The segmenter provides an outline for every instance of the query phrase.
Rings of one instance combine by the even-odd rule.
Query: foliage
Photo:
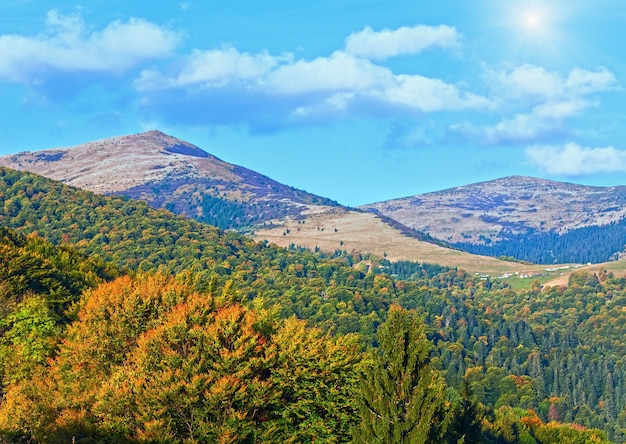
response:
[[[430,358],[431,344],[426,338],[421,324],[411,313],[394,304],[390,309],[386,322],[379,327],[378,336],[380,345],[374,359],[374,365],[366,371],[363,379],[359,401],[361,412],[361,424],[355,429],[354,442],[361,443],[433,443],[440,442],[450,419],[450,409],[445,396],[445,385],[439,374],[430,367]]]
[[[353,387],[354,337],[350,338],[343,355],[331,351],[346,334],[359,333],[360,344],[380,344],[376,329],[386,319],[390,305],[397,304],[421,317],[425,334],[433,344],[430,367],[440,373],[449,387],[458,389],[466,381],[470,393],[465,402],[497,416],[482,420],[495,426],[487,431],[498,440],[498,413],[507,408],[534,414],[542,423],[577,424],[590,430],[601,429],[615,442],[626,441],[626,327],[626,281],[605,272],[575,274],[567,287],[514,290],[504,283],[470,276],[460,270],[440,269],[423,264],[399,264],[394,273],[392,264],[357,253],[324,255],[298,249],[285,250],[160,211],[127,199],[98,196],[29,174],[0,169],[0,223],[24,233],[26,245],[11,246],[11,233],[2,243],[4,274],[0,283],[4,297],[2,362],[24,362],[18,376],[7,378],[1,407],[6,433],[16,433],[51,442],[52,433],[71,441],[59,431],[83,430],[85,437],[119,433],[123,436],[139,436],[143,422],[109,423],[106,430],[95,406],[105,384],[111,384],[126,371],[139,371],[138,339],[152,330],[166,337],[166,316],[195,293],[223,299],[214,310],[236,305],[255,314],[252,331],[275,349],[267,362],[274,369],[272,383],[284,405],[257,429],[263,431],[268,423],[283,441],[313,439],[344,440],[354,419]],[[75,310],[67,311],[80,292],[110,275],[100,261],[107,260],[134,273],[162,271],[159,283],[140,276],[138,280],[126,277],[86,293],[80,305],[81,317],[64,332],[62,324],[71,320]],[[294,316],[319,329],[314,333],[289,333],[311,346],[291,349],[279,340],[283,320]],[[311,366],[298,380],[289,359],[300,349],[316,357],[301,358]],[[47,237],[55,247],[35,237],[45,255],[29,248],[32,233]],[[302,394],[313,392],[318,402],[311,408]],[[456,397],[452,410],[459,415],[460,398]],[[408,275],[411,281],[400,280],[388,273]],[[516,414],[511,417],[517,425],[524,417]],[[181,344],[190,339],[189,334],[181,333]],[[211,337],[203,328],[199,330],[200,337]],[[540,443],[539,433],[528,433]],[[178,275],[174,282],[164,276]],[[20,338],[33,338],[21,344]]]
[[[47,359],[54,355],[62,326],[72,319],[71,308],[79,299],[83,291],[115,276],[118,272],[116,268],[97,260],[89,259],[67,246],[57,247],[35,235],[23,236],[5,227],[0,227],[0,396],[7,385],[32,378],[38,368],[45,364]]]
[[[453,246],[472,253],[497,257],[508,256],[520,260],[543,264],[566,263],[600,263],[614,259],[617,253],[621,252],[626,244],[626,218],[606,225],[582,227],[570,230],[564,233],[535,231],[529,231],[521,233],[505,233],[502,240],[480,244],[464,242],[455,243]]]
[[[200,203],[201,215],[196,218],[198,221],[224,229],[236,229],[253,225],[261,220],[260,215],[262,211],[259,204],[249,203],[244,203],[223,199],[206,194],[203,195]]]
[[[112,279],[118,272],[115,267],[95,259],[89,259],[67,246],[54,247],[51,243],[35,235],[25,236],[5,227],[0,227],[0,315],[6,315],[27,295],[41,295],[59,320],[65,319],[65,312],[73,302],[77,301],[82,291],[95,286],[104,279]]]
[[[214,294],[198,293],[189,278],[177,279],[157,276],[123,277],[89,292],[80,308],[77,321],[70,326],[55,359],[39,370],[35,392],[30,381],[22,380],[10,385],[5,399],[0,408],[0,428],[6,437],[22,434],[37,442],[135,442],[300,442],[307,439],[321,439],[332,442],[347,441],[355,410],[351,397],[356,381],[356,367],[362,358],[359,345],[352,337],[331,338],[317,329],[309,330],[297,319],[280,322],[263,310],[256,312],[234,302],[227,287]]]

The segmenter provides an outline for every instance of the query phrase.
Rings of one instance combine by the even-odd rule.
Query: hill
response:
[[[513,272],[535,274],[540,270],[500,264],[477,256],[501,257],[540,264],[579,263],[600,263],[621,258],[626,244],[626,187],[594,187],[516,176],[415,196],[367,205],[361,209],[379,215],[376,219],[342,206],[335,202],[279,183],[254,171],[225,162],[189,143],[157,131],[111,138],[72,147],[16,154],[0,158],[0,165],[33,172],[98,193],[122,195],[146,201],[154,208],[165,208],[224,229],[235,229],[252,233],[258,241],[269,240],[283,246],[295,245],[316,248],[331,253],[336,249],[385,255],[391,258],[443,264],[495,275]],[[325,226],[342,225],[342,234],[320,230]],[[450,247],[475,255],[467,256],[438,247]],[[313,225],[321,227],[316,233],[307,229]]]
[[[96,193],[122,195],[146,201],[154,208],[165,208],[223,229],[234,228],[246,231],[255,226],[254,237],[259,241],[268,240],[282,246],[297,245],[332,253],[337,249],[385,255],[392,259],[410,260],[462,267],[472,271],[499,275],[504,272],[527,271],[521,267],[488,258],[467,255],[435,245],[435,241],[392,220],[379,218],[339,206],[329,199],[307,193],[279,183],[258,173],[226,162],[189,143],[157,131],[111,138],[72,147],[20,153],[0,158],[0,165],[23,171],[30,171],[52,179]],[[331,231],[318,231],[313,237],[306,228],[320,224],[341,225],[341,234],[334,237]],[[294,228],[295,224],[301,224],[302,230]]]
[[[468,185],[447,190],[366,205],[363,209],[384,215],[466,251],[494,256],[511,256],[518,259],[547,264],[562,262],[602,262],[619,257],[626,244],[626,187],[593,187],[518,176],[513,176],[491,181]]]
[[[60,148],[34,152],[26,152],[0,157],[0,165],[14,169],[33,172],[64,183],[102,194],[115,194],[143,200],[156,208],[166,208],[174,212],[223,228],[240,228],[287,216],[295,216],[315,205],[335,206],[337,202],[287,186],[246,168],[227,163],[191,144],[158,131],[150,131],[145,133],[115,137],[67,148]]]
[[[57,245],[67,245],[90,257],[111,261],[130,272],[161,272],[155,279],[139,273],[137,280],[123,279],[90,293],[81,301],[78,321],[67,328],[77,341],[46,348],[45,353],[59,353],[55,360],[37,359],[24,378],[10,384],[0,402],[0,434],[4,426],[20,437],[31,424],[63,426],[65,431],[87,433],[108,424],[114,412],[124,422],[123,411],[103,413],[99,406],[118,406],[109,395],[118,394],[130,400],[115,388],[128,378],[108,379],[110,375],[137,362],[133,349],[150,338],[133,329],[143,325],[158,329],[161,323],[197,339],[195,318],[178,330],[182,306],[168,318],[168,305],[196,290],[216,295],[221,301],[255,307],[260,316],[252,325],[270,335],[270,319],[297,317],[336,336],[356,332],[364,344],[376,343],[376,327],[384,321],[393,303],[417,312],[433,345],[432,363],[450,387],[459,388],[465,380],[478,402],[496,411],[493,423],[526,427],[521,419],[532,409],[534,426],[552,419],[602,429],[618,442],[626,440],[619,416],[626,406],[626,371],[624,333],[626,281],[600,269],[596,275],[579,271],[571,275],[568,288],[556,287],[515,290],[500,280],[466,274],[460,270],[405,263],[398,267],[374,256],[336,252],[331,255],[258,243],[233,231],[223,231],[128,198],[101,196],[29,173],[0,168],[0,224],[26,234],[38,233]],[[18,332],[30,328],[32,316],[12,321],[9,348],[16,353],[28,336]],[[108,360],[111,349],[103,343],[103,332],[112,332],[111,342],[116,348],[115,361]],[[175,288],[185,287],[181,294],[169,290],[166,274],[177,274]],[[108,380],[112,391],[102,392],[99,382]],[[90,385],[87,393],[72,380]],[[536,439],[540,442],[575,442],[554,439]],[[91,334],[89,344],[81,343],[85,332]],[[103,360],[84,365],[90,356]],[[53,421],[42,415],[60,415]],[[29,378],[36,370],[42,378]],[[501,433],[496,425],[489,433]],[[558,432],[553,425],[546,432]],[[408,278],[399,281],[393,274]],[[128,328],[135,333],[124,336]]]
[[[372,213],[335,209],[331,211],[304,214],[302,219],[288,220],[276,227],[256,230],[254,234],[257,239],[266,239],[282,247],[297,246],[329,252],[338,250],[350,252],[366,252],[391,261],[411,261],[438,264],[448,267],[455,267],[469,272],[497,276],[507,273],[536,274],[545,272],[545,267],[501,260],[491,257],[472,254],[423,241],[411,236],[397,228],[392,227],[384,220]]]
[[[83,291],[96,286],[103,281],[115,278],[119,273],[116,268],[97,259],[90,259],[67,246],[55,246],[42,238],[31,234],[27,237],[3,226],[0,226],[0,305],[0,319],[12,311],[26,297],[38,296],[44,299],[56,321],[67,320],[66,310],[74,303],[78,301]],[[2,324],[0,320],[0,334],[2,331]]]

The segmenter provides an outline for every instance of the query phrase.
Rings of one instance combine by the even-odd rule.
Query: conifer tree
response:
[[[441,442],[450,419],[450,409],[446,397],[446,386],[438,372],[430,366],[431,343],[426,338],[422,324],[414,313],[393,305],[389,311],[387,321],[378,328],[379,349],[374,359],[374,364],[365,371],[362,378],[359,405],[361,412],[361,422],[354,430],[353,443],[409,443],[413,444]]]

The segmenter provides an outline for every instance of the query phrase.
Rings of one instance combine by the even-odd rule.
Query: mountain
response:
[[[307,213],[303,219],[285,221],[281,225],[257,230],[254,235],[258,239],[266,239],[282,247],[300,246],[327,252],[340,251],[371,253],[392,261],[412,261],[437,264],[449,267],[457,267],[469,272],[498,276],[515,273],[532,275],[543,273],[545,267],[500,260],[492,257],[474,254],[421,240],[407,229],[391,225],[386,219],[372,213],[336,209],[317,213]]]
[[[72,147],[21,153],[0,157],[0,165],[19,170],[27,170],[64,183],[103,194],[115,194],[143,200],[156,208],[165,208],[220,228],[253,231],[257,240],[270,240],[284,246],[302,246],[332,252],[336,249],[373,253],[394,259],[441,263],[453,267],[456,261],[449,249],[433,248],[433,244],[463,250],[476,255],[513,258],[541,264],[603,262],[621,257],[626,241],[626,187],[594,187],[516,176],[415,196],[367,205],[357,211],[339,205],[330,199],[314,195],[280,183],[252,170],[225,162],[194,145],[158,131],[111,138]],[[476,261],[463,259],[458,264],[469,269],[501,269],[498,264],[472,266]],[[341,232],[335,230],[340,224]]]
[[[384,215],[414,229],[419,230],[467,251],[496,256],[509,256],[538,263],[573,262],[602,262],[618,256],[626,244],[626,187],[594,187],[519,176],[513,176],[420,195],[366,205],[362,209]]]
[[[499,280],[447,268],[412,263],[390,264],[373,256],[336,252],[330,255],[258,243],[234,231],[224,231],[132,199],[99,195],[29,173],[0,167],[0,226],[8,228],[0,238],[0,290],[8,314],[0,313],[0,442],[67,442],[120,442],[184,440],[200,413],[213,427],[224,413],[224,401],[263,412],[253,430],[275,425],[285,428],[285,441],[310,442],[312,427],[299,426],[310,418],[323,433],[343,433],[335,417],[347,422],[356,420],[354,408],[339,408],[360,395],[346,384],[360,379],[356,372],[345,381],[335,375],[348,369],[339,348],[319,342],[334,340],[357,351],[377,340],[376,330],[398,304],[423,320],[433,366],[443,370],[439,376],[451,389],[471,388],[473,398],[490,412],[483,423],[488,439],[471,442],[505,442],[504,432],[520,442],[606,442],[601,432],[597,439],[573,436],[589,427],[602,428],[613,442],[626,443],[626,430],[620,416],[626,407],[626,311],[626,280],[601,269],[596,275],[581,270],[571,275],[569,287],[543,288],[537,280],[531,288],[517,290]],[[111,278],[101,260],[111,261],[123,271],[142,271],[134,278],[125,276],[83,293],[77,305],[74,290]],[[322,330],[312,336],[299,329],[282,330],[280,317],[304,327],[304,321]],[[71,304],[65,320],[56,324],[52,310],[63,312]],[[239,431],[246,413],[225,424]],[[452,391],[445,390],[451,406],[464,401]],[[319,228],[340,236],[344,226]],[[282,342],[272,343],[272,335],[281,331]],[[181,390],[202,396],[180,397]],[[228,377],[213,377],[217,368]],[[294,361],[298,366],[285,368],[282,364]],[[246,387],[263,392],[241,392]],[[299,352],[312,352],[305,360]],[[377,221],[373,214],[358,213]],[[276,436],[276,426],[267,430]]]
[[[145,133],[111,138],[72,147],[21,153],[0,157],[0,165],[17,170],[33,172],[64,183],[101,194],[123,195],[148,202],[154,208],[165,208],[223,229],[256,230],[255,238],[260,241],[266,239],[283,246],[298,245],[333,252],[340,246],[342,250],[386,254],[391,258],[431,262],[438,261],[447,266],[470,264],[470,268],[497,273],[503,270],[499,261],[477,259],[457,261],[459,253],[440,247],[435,248],[433,240],[392,220],[342,207],[332,200],[292,188],[246,168],[230,164],[189,143],[157,131],[150,131]],[[319,230],[316,238],[289,227],[298,222],[304,222],[309,218],[313,219],[307,227],[320,223],[319,218],[331,226],[340,224],[342,228],[341,239],[334,239],[330,231]],[[363,237],[363,226],[377,231]],[[290,231],[290,236],[283,238],[283,233]],[[510,271],[509,265],[505,264],[504,270]],[[350,226],[346,221],[356,221]]]
[[[145,133],[111,138],[67,148],[60,148],[34,152],[26,152],[0,157],[0,165],[19,170],[33,172],[70,185],[103,194],[117,194],[147,201],[153,208],[165,207],[178,214],[182,214],[224,228],[237,228],[297,215],[315,205],[337,206],[337,202],[287,186],[251,170],[225,162],[194,145],[157,131],[150,131]]]

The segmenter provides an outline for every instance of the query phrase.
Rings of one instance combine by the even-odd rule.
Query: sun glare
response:
[[[499,52],[506,61],[512,63],[530,63],[546,66],[557,66],[563,64],[568,57],[583,57],[581,46],[575,38],[580,34],[572,33],[577,30],[573,25],[583,12],[583,7],[576,2],[570,2],[563,0],[488,0],[490,7],[489,14],[484,17],[489,17],[489,31],[493,33],[494,38],[490,45]]]
[[[534,28],[539,27],[541,20],[540,15],[536,12],[528,12],[526,15],[525,19],[525,23],[527,27]]]
[[[514,29],[516,29],[518,41],[529,49],[533,47],[545,49],[545,46],[553,43],[557,32],[556,27],[557,27],[556,18],[554,15],[556,11],[543,4],[534,3],[516,10],[511,10],[511,14],[510,19]]]
[[[566,53],[571,52],[573,48],[571,36],[566,33],[579,7],[573,2],[568,2],[564,0],[508,0],[504,2],[500,0],[489,0],[493,8],[494,28],[501,30],[502,39],[500,43],[506,50],[507,58],[512,59],[516,58],[528,62],[553,64],[562,59]]]
[[[536,37],[537,33],[549,31],[548,27],[548,23],[550,19],[545,10],[541,10],[536,8],[526,10],[522,14],[522,20],[521,27],[527,32],[533,33]]]

